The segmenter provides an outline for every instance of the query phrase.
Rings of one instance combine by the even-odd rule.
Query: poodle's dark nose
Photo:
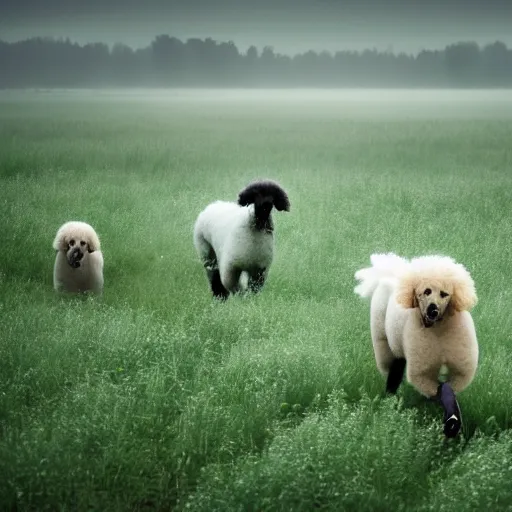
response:
[[[72,253],[71,257],[76,260],[78,260],[78,261],[82,259],[84,255],[80,248],[76,246]]]
[[[437,305],[432,303],[427,307],[427,315],[430,320],[434,320],[438,317],[439,313],[439,311]]]
[[[79,247],[75,247],[71,252],[68,257],[69,265],[70,263],[71,267],[76,268],[80,267],[80,262],[81,260],[84,256],[84,254]]]
[[[263,219],[267,219],[268,218],[273,207],[273,203],[271,198],[262,198],[261,202],[255,204],[256,210],[256,216]]]
[[[264,210],[264,211],[269,212],[272,210],[273,204],[272,198],[270,198],[266,197],[262,202],[262,205],[261,205]]]

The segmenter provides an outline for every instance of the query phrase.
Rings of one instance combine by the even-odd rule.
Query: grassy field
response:
[[[0,509],[5,510],[118,511],[141,510],[294,510],[422,511],[509,510],[512,502],[512,321],[512,93],[493,91],[253,92],[37,92],[0,93],[0,208],[2,248],[0,254]],[[375,366],[369,332],[369,305],[353,294],[354,274],[377,251],[393,251],[405,256],[442,252],[466,264],[475,279],[480,302],[473,311],[481,352],[477,378],[459,397],[465,421],[464,437],[447,443],[442,436],[442,412],[405,384],[396,399],[383,397],[384,382]],[[291,213],[276,213],[276,257],[261,295],[217,303],[211,299],[205,275],[192,246],[192,226],[199,211],[213,199],[235,200],[240,189],[257,176],[278,179],[290,194]],[[106,289],[102,298],[62,298],[52,290],[53,238],[60,224],[71,219],[88,221],[98,230],[104,248]]]

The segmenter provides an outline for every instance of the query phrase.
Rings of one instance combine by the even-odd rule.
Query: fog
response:
[[[302,122],[314,119],[389,120],[412,119],[512,119],[512,90],[490,90],[378,89],[345,89],[341,90],[307,89],[168,89],[140,89],[64,90],[16,90],[0,91],[0,103],[53,103],[68,108],[89,103],[97,105],[103,102],[114,108],[118,104],[121,111],[134,111],[131,107],[139,105],[143,106],[145,115],[172,118],[172,113],[185,112],[187,116],[222,118],[260,118],[273,119],[295,118]]]

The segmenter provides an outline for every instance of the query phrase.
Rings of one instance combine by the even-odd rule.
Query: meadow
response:
[[[512,502],[512,319],[512,91],[109,91],[4,91],[0,93],[0,476],[0,510],[105,511],[153,510],[230,511],[319,510],[397,511],[510,510]],[[446,253],[466,265],[475,280],[480,303],[472,310],[480,346],[480,362],[476,379],[459,397],[465,425],[462,437],[447,442],[442,433],[442,411],[405,383],[395,398],[384,396],[384,380],[376,369],[369,332],[369,304],[354,295],[354,272],[369,263],[370,254],[385,250],[409,257],[429,253]],[[214,302],[192,243],[192,224],[203,206],[216,199],[234,200],[246,184],[259,176],[277,179],[290,194],[291,212],[274,214],[277,252],[267,282],[260,295]],[[60,297],[52,290],[53,236],[66,220],[84,220],[97,228],[105,257],[105,290],[102,297]]]

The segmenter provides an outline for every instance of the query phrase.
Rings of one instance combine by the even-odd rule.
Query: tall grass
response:
[[[418,98],[349,101],[341,95],[283,98],[178,93],[150,100],[143,95],[70,93],[28,93],[0,95],[0,207],[2,250],[0,254],[0,503],[4,509],[35,510],[361,510],[476,510],[487,506],[504,511],[510,502],[511,452],[511,288],[512,101],[504,94],[499,114],[484,101],[447,103],[432,96],[426,104]],[[383,381],[376,369],[369,337],[369,306],[353,295],[353,275],[376,251],[393,251],[405,256],[441,252],[452,256],[471,269],[480,301],[473,313],[482,352],[476,381],[459,396],[466,428],[462,439],[448,443],[442,437],[441,412],[405,384],[396,399],[383,398]],[[256,176],[278,179],[290,194],[291,213],[276,213],[276,256],[264,291],[257,297],[233,298],[222,304],[213,301],[192,244],[192,226],[198,212],[213,199],[235,199],[239,190]],[[102,298],[61,298],[52,292],[53,238],[60,224],[71,219],[86,220],[98,230],[104,251],[106,288]]]

